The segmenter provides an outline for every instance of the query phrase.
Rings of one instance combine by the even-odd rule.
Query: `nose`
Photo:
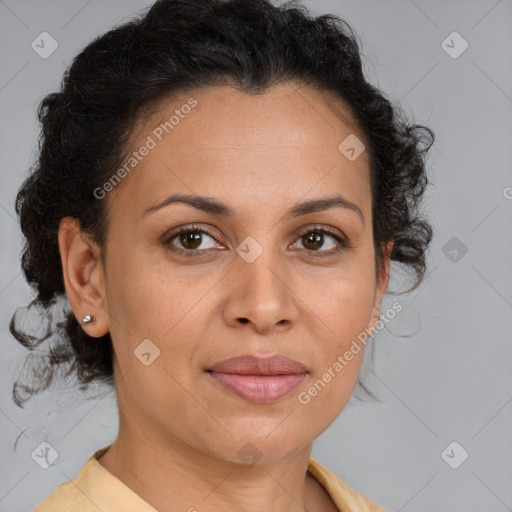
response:
[[[284,262],[279,261],[280,256],[269,250],[265,250],[251,264],[241,258],[235,263],[236,267],[231,272],[232,285],[224,310],[225,320],[229,325],[240,328],[246,324],[246,328],[252,329],[261,334],[268,334],[274,331],[282,332],[291,328],[297,321],[299,315],[298,300],[294,286],[293,274]]]

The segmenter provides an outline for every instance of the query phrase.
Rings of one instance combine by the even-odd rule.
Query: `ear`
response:
[[[383,262],[381,271],[377,281],[373,307],[369,327],[369,331],[372,332],[376,328],[376,324],[380,318],[380,310],[382,299],[387,289],[390,277],[390,264],[391,260],[390,257],[394,242],[392,241],[383,247]]]
[[[60,221],[58,236],[58,240],[63,272],[63,278],[68,299],[79,324],[85,315],[89,314],[94,315],[95,319],[94,323],[86,324],[82,327],[90,337],[101,337],[109,331],[102,263],[100,257],[100,249],[87,234],[82,232],[79,220],[71,217],[65,217]]]

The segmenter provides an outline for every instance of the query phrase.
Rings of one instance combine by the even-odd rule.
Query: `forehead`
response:
[[[129,194],[131,203],[140,211],[148,206],[148,200],[153,202],[175,190],[225,196],[231,193],[243,199],[268,197],[270,189],[282,196],[283,190],[295,197],[302,196],[315,186],[326,189],[342,185],[344,189],[352,188],[354,201],[368,190],[368,155],[365,151],[355,161],[350,161],[340,152],[339,145],[349,137],[355,137],[362,142],[364,135],[346,104],[333,93],[318,91],[310,87],[287,83],[272,88],[261,94],[249,94],[225,85],[187,91],[162,100],[152,106],[151,114],[141,118],[133,132],[125,160],[144,146],[151,147],[129,172],[115,193],[121,196]]]
[[[247,93],[228,85],[211,86],[178,94],[169,99],[164,98],[151,106],[152,115],[146,117],[133,131],[136,138],[142,137],[160,124],[164,124],[173,118],[171,131],[177,142],[186,142],[197,147],[208,147],[212,145],[225,143],[226,139],[249,146],[264,142],[274,145],[289,145],[301,142],[307,145],[318,145],[318,139],[325,139],[327,145],[349,133],[355,134],[362,140],[364,136],[355,117],[346,102],[331,91],[319,91],[312,87],[288,82],[270,88],[260,93],[251,92]],[[193,98],[197,104],[192,108],[188,107]],[[197,127],[201,128],[201,136],[196,136]],[[164,127],[162,136],[168,134]]]

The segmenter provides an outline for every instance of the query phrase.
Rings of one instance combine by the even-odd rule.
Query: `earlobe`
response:
[[[67,297],[78,321],[89,335],[95,337],[103,336],[109,331],[103,280],[103,270],[100,255],[100,249],[81,228],[79,220],[71,217],[61,219],[58,235],[58,240],[63,272],[63,276]],[[82,322],[88,314],[95,321]]]

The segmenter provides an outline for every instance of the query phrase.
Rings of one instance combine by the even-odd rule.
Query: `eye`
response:
[[[163,242],[163,246],[169,251],[187,257],[201,256],[210,253],[209,249],[215,249],[219,245],[216,241],[214,235],[204,228],[194,225],[188,225],[180,228],[172,232]],[[307,252],[313,256],[323,257],[335,254],[349,247],[348,246],[342,236],[330,228],[314,226],[300,232],[298,240],[292,245],[293,251],[298,248]],[[226,247],[219,246],[223,249]]]
[[[193,225],[189,226],[183,227],[172,233],[163,243],[166,248],[172,252],[180,253],[186,256],[196,256],[209,249],[216,247],[216,243],[212,235],[203,228]],[[205,236],[214,242],[205,241]]]
[[[347,246],[343,238],[329,228],[315,226],[300,233],[298,241],[294,245],[299,244],[299,248],[304,249],[308,252],[315,252],[322,253],[314,256],[328,256],[339,252],[347,247]],[[332,242],[325,244],[328,239]],[[319,249],[324,246],[324,250]],[[327,250],[325,248],[327,244]]]

